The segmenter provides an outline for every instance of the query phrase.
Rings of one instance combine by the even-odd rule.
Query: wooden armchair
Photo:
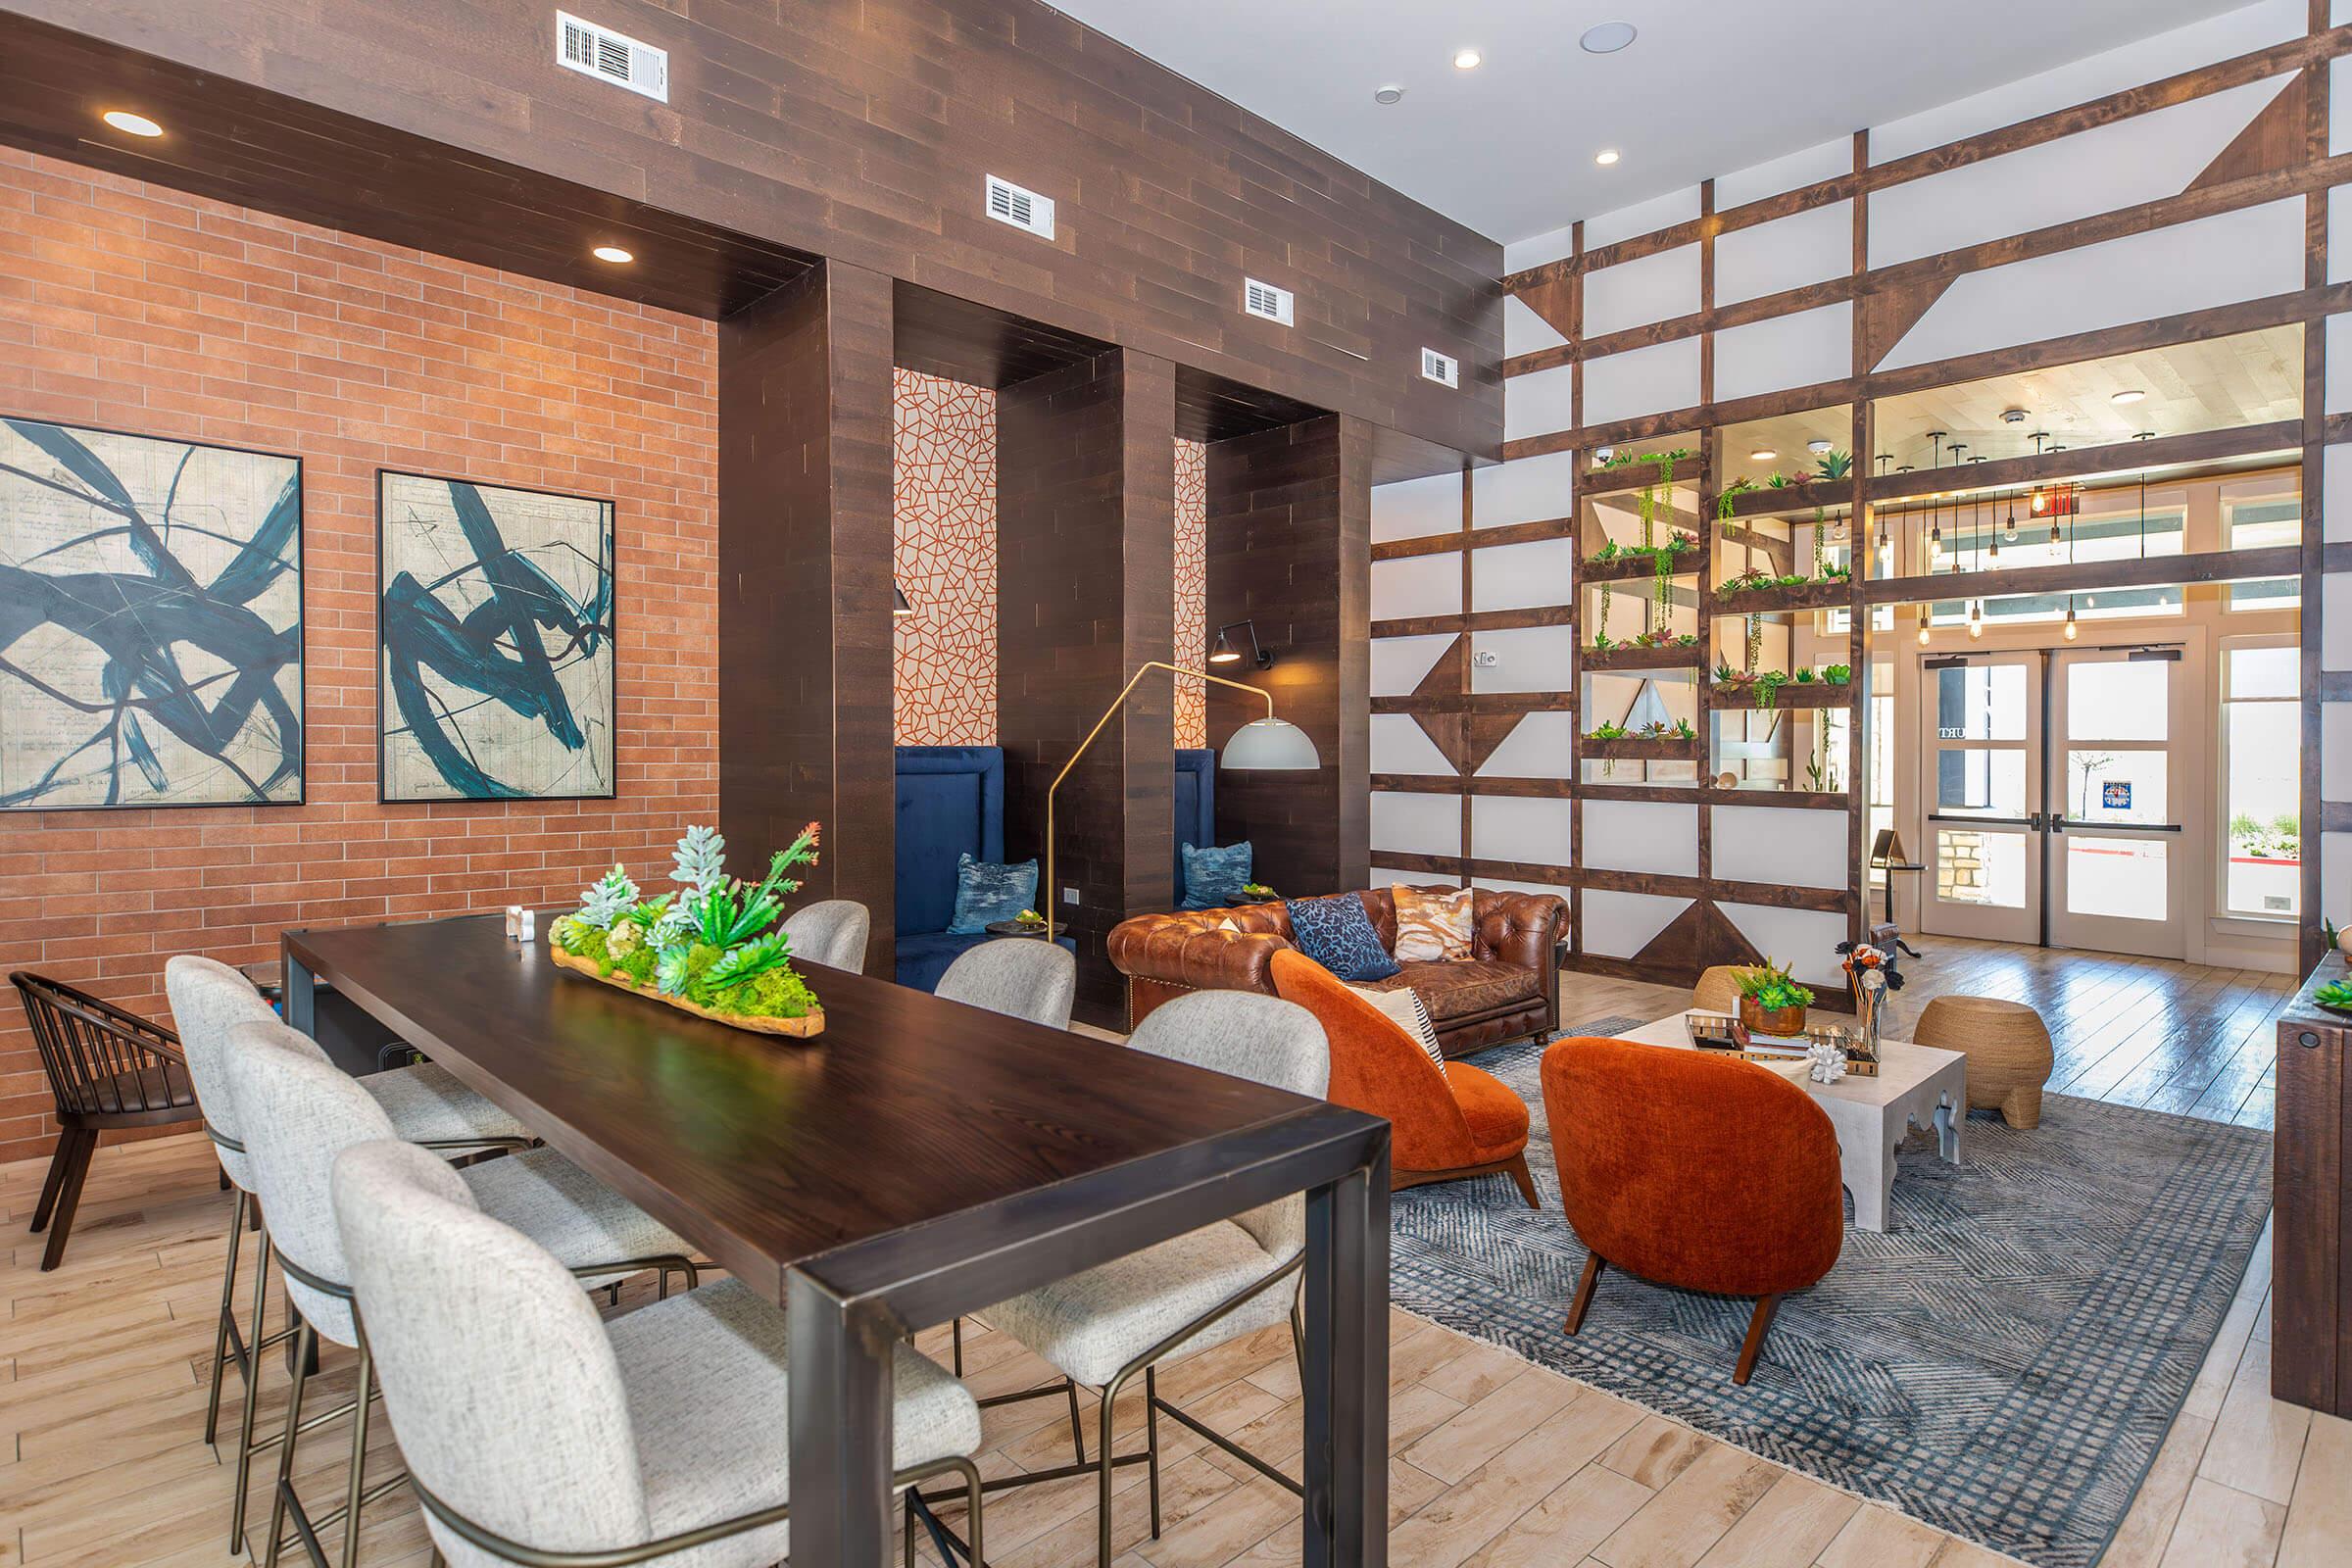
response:
[[[174,1032],[60,982],[21,970],[9,976],[20,995],[54,1099],[60,1135],[29,1230],[49,1232],[41,1269],[53,1271],[61,1262],[92,1156],[103,1131],[179,1123],[200,1124],[202,1115]]]

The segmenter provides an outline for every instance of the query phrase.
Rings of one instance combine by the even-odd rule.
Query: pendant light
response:
[[[1930,497],[1931,507],[1931,527],[1928,540],[1928,550],[1931,570],[1941,554],[1942,546],[1939,513],[1939,494],[1932,493]],[[1939,470],[1941,466],[1941,438],[1944,432],[1938,430],[1930,432],[1932,444],[1932,467]]]
[[[2076,641],[2079,635],[2079,629],[2076,611],[2073,602],[2073,595],[2070,594],[2068,607],[2063,627],[2063,638],[2069,642]]]
[[[1890,551],[1891,547],[1886,511],[1883,507],[1877,510],[1877,550],[1883,554]],[[1887,466],[1891,460],[1891,454],[1881,453],[1877,458],[1882,481],[1886,476]]]
[[[1970,602],[1970,612],[1968,626],[1968,634],[1973,639],[1981,639],[1984,633],[1983,601],[1979,599]]]
[[[1917,642],[1924,647],[1930,643],[1931,630],[1930,607],[1923,602],[1918,611],[1917,621]]]

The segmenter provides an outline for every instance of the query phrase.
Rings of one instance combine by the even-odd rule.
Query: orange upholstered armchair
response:
[[[1757,1299],[1733,1382],[1747,1383],[1783,1294],[1811,1286],[1827,1274],[1840,1253],[1843,1232],[1838,1151],[1830,1118],[1798,1085],[1766,1067],[1692,1051],[1575,1037],[1551,1045],[1542,1060],[1542,1086],[1567,1217],[1590,1254],[1566,1321],[1566,1333],[1578,1333],[1605,1263],[1663,1285]]]
[[[1293,950],[1272,954],[1269,972],[1278,996],[1307,1008],[1323,1026],[1332,1055],[1328,1097],[1332,1102],[1387,1118],[1393,1124],[1392,1189],[1499,1173],[1508,1174],[1531,1208],[1540,1205],[1524,1156],[1531,1122],[1525,1102],[1494,1076],[1459,1060],[1441,1069],[1406,1031],[1310,958]]]

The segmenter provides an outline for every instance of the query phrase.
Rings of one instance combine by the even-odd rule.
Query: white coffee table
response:
[[[1936,1130],[1941,1158],[1960,1164],[1960,1136],[1966,1113],[1966,1059],[1963,1054],[1909,1043],[1881,1041],[1881,1072],[1874,1077],[1849,1076],[1832,1085],[1811,1082],[1804,1061],[1760,1064],[1800,1084],[1830,1116],[1839,1146],[1842,1182],[1853,1198],[1855,1229],[1884,1232],[1889,1189],[1895,1174],[1895,1154],[1912,1125]],[[1634,1043],[1691,1050],[1683,1011],[1619,1037]]]

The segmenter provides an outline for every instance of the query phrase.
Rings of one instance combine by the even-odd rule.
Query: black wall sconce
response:
[[[893,612],[894,618],[911,617],[915,613],[913,608],[904,593],[903,588],[894,579],[894,598]]]
[[[1274,662],[1274,652],[1261,646],[1255,632],[1253,620],[1247,619],[1219,627],[1207,657],[1211,664],[1228,664],[1242,662],[1245,656],[1230,634],[1238,629],[1247,633],[1249,658],[1255,667],[1262,669]]]

